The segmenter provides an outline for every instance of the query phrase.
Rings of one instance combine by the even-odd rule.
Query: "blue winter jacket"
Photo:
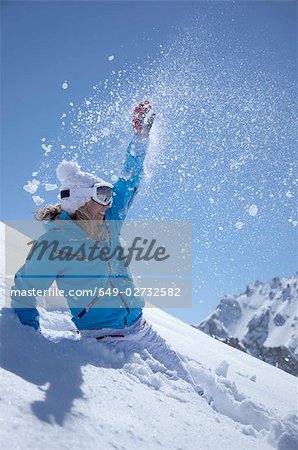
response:
[[[11,304],[23,324],[39,329],[39,314],[37,308],[37,297],[28,294],[34,289],[44,291],[50,288],[55,279],[58,288],[63,291],[72,315],[72,320],[78,329],[116,328],[121,329],[131,325],[141,317],[144,304],[142,297],[134,296],[134,286],[131,274],[128,268],[120,261],[116,257],[106,261],[98,258],[84,258],[82,251],[82,243],[85,250],[94,246],[94,242],[79,225],[72,220],[64,210],[59,218],[45,223],[46,231],[36,242],[38,250],[43,249],[42,258],[40,251],[35,251],[27,258],[25,263],[15,275],[15,284],[11,290]],[[146,153],[148,142],[147,138],[134,137],[130,143],[127,150],[122,174],[114,186],[114,194],[112,207],[106,210],[103,228],[103,245],[107,243],[113,248],[119,244],[119,235],[122,224],[138,190],[143,171],[143,164]],[[67,255],[67,250],[66,246],[71,246],[71,252]],[[44,242],[53,244],[42,248]],[[99,295],[99,291],[103,292],[108,294]],[[81,294],[84,288],[86,295]],[[76,295],[78,289],[80,296]],[[54,243],[56,244],[54,253]]]

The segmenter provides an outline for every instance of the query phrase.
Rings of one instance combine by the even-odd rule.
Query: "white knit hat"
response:
[[[89,188],[93,187],[95,183],[101,183],[104,185],[111,187],[111,184],[90,173],[82,172],[80,167],[76,161],[69,161],[63,160],[57,168],[56,171],[57,177],[61,184],[60,192],[61,191],[70,189],[70,196],[63,198],[59,197],[62,209],[69,213],[73,213],[91,199],[91,195],[83,195],[80,188]]]

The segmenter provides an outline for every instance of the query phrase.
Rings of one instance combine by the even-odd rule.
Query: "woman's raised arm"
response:
[[[125,157],[123,170],[118,180],[114,186],[114,197],[112,207],[107,211],[106,216],[107,219],[118,220],[124,220],[129,209],[138,190],[143,173],[144,167],[144,161],[148,146],[150,131],[154,121],[155,115],[151,113],[151,106],[148,101],[144,101],[135,108],[133,115],[133,122],[134,136],[127,149]]]

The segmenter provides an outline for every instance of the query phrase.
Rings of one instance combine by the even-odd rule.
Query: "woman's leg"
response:
[[[146,349],[152,357],[168,369],[168,370],[176,372],[177,377],[185,381],[191,385],[198,394],[203,395],[204,391],[200,386],[196,385],[191,375],[184,366],[182,361],[176,352],[170,348],[166,342],[152,327],[146,320],[140,319],[138,322],[125,330],[109,330],[108,334],[106,329],[99,333],[96,331],[92,331],[92,336],[97,338],[101,335],[100,341],[112,347],[117,351],[122,351],[132,353],[134,352],[141,353]],[[125,335],[122,337],[118,337],[120,331]],[[117,335],[114,337],[110,337],[109,334]]]

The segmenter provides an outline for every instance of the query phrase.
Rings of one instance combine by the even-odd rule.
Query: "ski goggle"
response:
[[[112,205],[113,199],[113,187],[112,185],[108,186],[106,184],[104,185],[98,183],[94,185],[92,189],[93,191],[92,196],[91,198],[96,202],[100,204],[105,206],[109,204]]]
[[[77,198],[80,197],[84,198],[88,197],[100,204],[104,206],[110,205],[111,207],[113,200],[113,185],[109,183],[105,182],[106,183],[96,183],[93,187],[89,188],[81,188],[65,189],[60,192],[60,198],[62,199],[72,197],[72,196]]]

